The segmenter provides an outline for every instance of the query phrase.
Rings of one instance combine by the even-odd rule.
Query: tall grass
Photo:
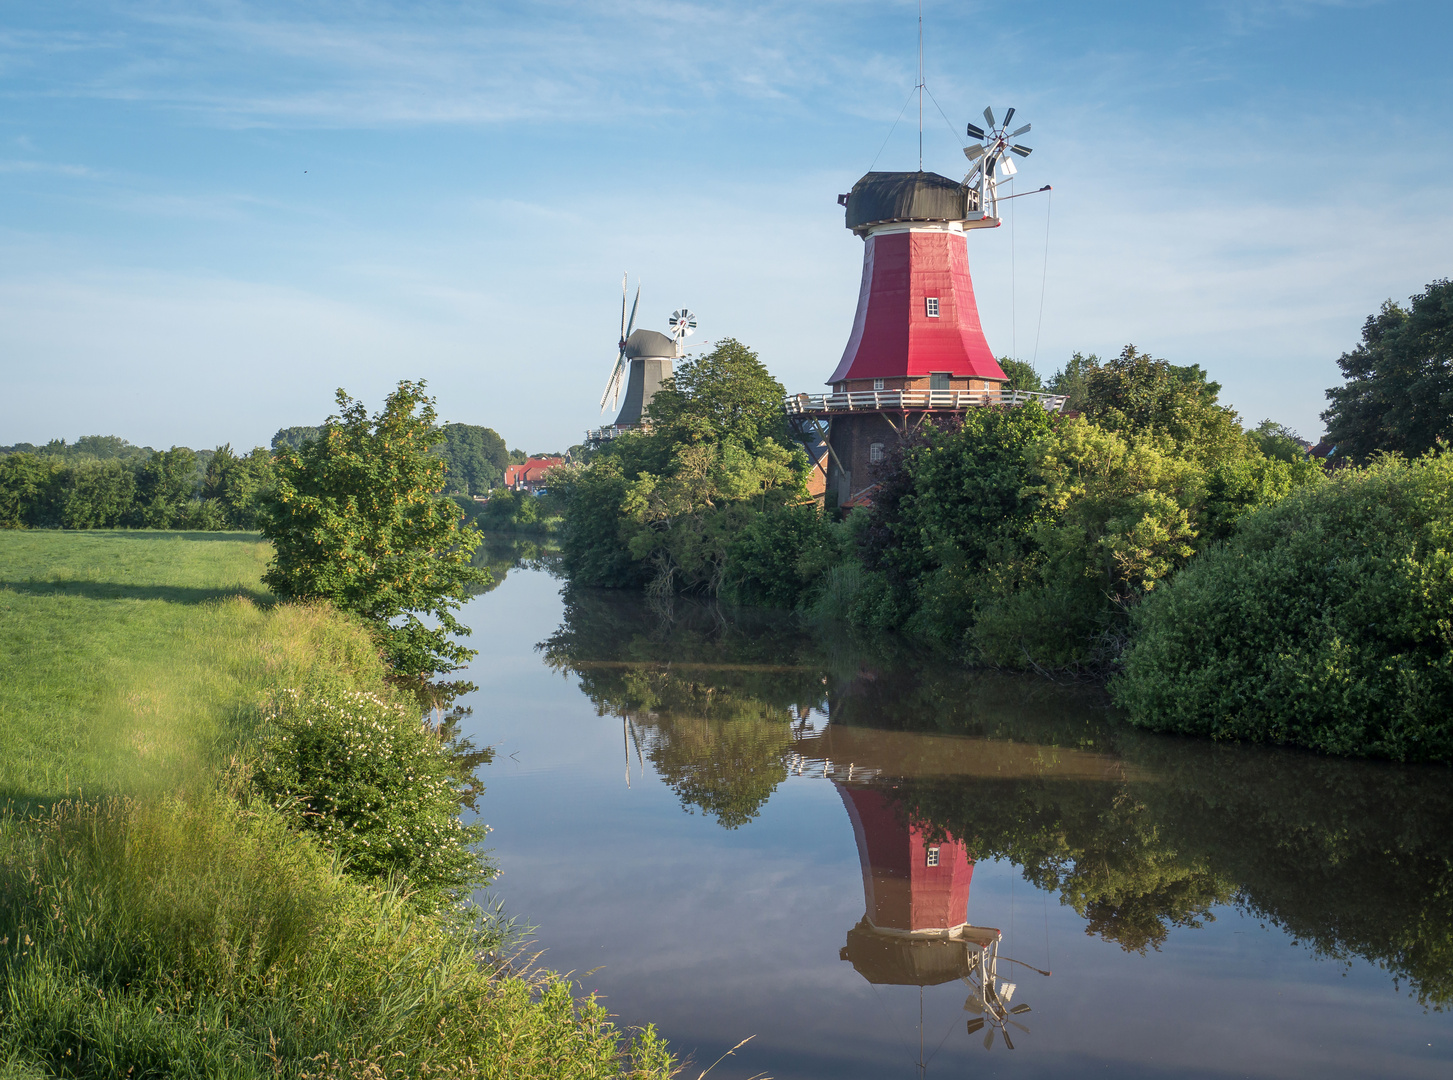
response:
[[[266,553],[250,538],[0,533],[0,778],[6,810],[0,817],[0,1077],[660,1077],[675,1070],[668,1049],[650,1028],[630,1036],[616,1028],[600,1005],[551,973],[520,973],[491,953],[500,943],[483,922],[430,912],[411,896],[407,880],[363,877],[252,787],[263,704],[288,688],[361,691],[389,699],[380,662],[365,630],[324,607],[270,605],[255,583]]]

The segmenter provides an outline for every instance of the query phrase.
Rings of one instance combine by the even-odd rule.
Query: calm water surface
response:
[[[747,1035],[756,1036],[711,1077],[1136,1076],[1450,1076],[1453,1054],[1453,858],[1448,771],[1349,762],[1141,734],[1113,725],[1092,691],[946,669],[921,657],[817,640],[785,620],[751,613],[733,618],[681,603],[667,616],[631,596],[561,592],[561,582],[539,569],[517,568],[464,612],[474,631],[474,736],[497,747],[482,805],[502,874],[493,891],[534,924],[546,965],[569,971],[628,1026],[652,1021],[701,1068]],[[980,956],[998,930],[997,963],[985,991]],[[999,1022],[999,1006],[1029,1006]]]

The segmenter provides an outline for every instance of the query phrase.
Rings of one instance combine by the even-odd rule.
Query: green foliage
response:
[[[560,500],[552,493],[538,495],[506,488],[497,488],[483,504],[471,501],[467,506],[460,497],[455,497],[467,515],[479,528],[489,532],[532,534],[548,534],[556,531],[560,524]]]
[[[824,574],[844,559],[846,552],[846,529],[829,521],[815,502],[777,506],[752,517],[733,539],[728,549],[723,595],[737,602],[787,608],[810,604],[816,595]]]
[[[1085,417],[1107,430],[1128,434],[1164,435],[1170,438],[1179,454],[1206,462],[1242,455],[1245,440],[1235,411],[1216,403],[1221,385],[1209,381],[1199,365],[1177,366],[1141,353],[1128,344],[1116,358],[1103,364],[1085,365],[1086,401],[1083,410]]]
[[[63,439],[55,439],[42,446],[26,443],[20,443],[7,447],[0,447],[0,455],[15,453],[29,453],[65,461],[108,460],[145,460],[155,452],[149,447],[139,447],[118,436],[91,435],[78,438],[75,443],[69,444]]]
[[[59,441],[40,453],[19,452],[0,456],[0,527],[21,528],[105,529],[121,527],[198,530],[245,529],[254,527],[260,493],[270,481],[270,457],[259,448],[245,458],[237,458],[226,445],[213,452],[196,453],[182,446],[160,453],[133,447],[116,437],[89,436],[70,447]]]
[[[1453,760],[1453,623],[1453,456],[1443,452],[1408,463],[1392,457],[1377,459],[1364,470],[1348,469],[1244,517],[1228,543],[1203,555],[1134,613],[1136,634],[1113,690],[1134,724],[1154,729],[1306,746],[1330,753],[1389,757],[1398,760]]]
[[[25,528],[37,524],[43,513],[43,501],[56,471],[54,464],[33,453],[17,452],[0,456],[0,528],[11,529]]]
[[[587,465],[552,472],[551,491],[566,509],[561,548],[566,572],[575,583],[631,587],[648,583],[659,592],[687,589],[720,592],[729,574],[732,543],[757,514],[803,500],[809,466],[805,453],[792,446],[782,407],[783,390],[750,350],[729,338],[708,354],[681,364],[672,385],[661,390],[649,406],[650,430],[619,437]]]
[[[213,502],[221,512],[226,529],[250,530],[257,527],[260,511],[272,482],[272,456],[260,446],[244,457],[237,457],[228,443],[216,449],[208,463],[202,487],[202,500]]]
[[[272,438],[270,445],[272,450],[276,451],[286,448],[294,450],[301,450],[305,443],[315,441],[321,437],[325,430],[325,426],[294,426],[279,429]]]
[[[1027,391],[1040,391],[1044,389],[1043,381],[1032,365],[1020,360],[1005,356],[998,358],[998,363],[1008,378],[1004,386],[1004,390]]]
[[[1261,424],[1247,432],[1247,436],[1264,456],[1289,463],[1301,460],[1307,457],[1310,445],[1291,429],[1270,419],[1265,419]]]
[[[279,450],[275,465],[276,484],[263,503],[262,532],[274,544],[275,556],[263,581],[284,599],[324,599],[369,621],[396,674],[423,679],[453,669],[475,654],[450,638],[470,632],[453,615],[472,587],[487,582],[487,572],[472,566],[469,560],[480,539],[477,530],[461,528],[455,503],[439,495],[445,464],[429,452],[438,438],[433,401],[424,394],[424,384],[405,381],[388,397],[382,410],[370,419],[364,405],[338,390],[339,416],[331,417],[322,437],[296,450]]]
[[[1093,353],[1088,356],[1075,352],[1060,371],[1056,372],[1047,383],[1046,388],[1049,392],[1066,396],[1065,410],[1080,412],[1084,410],[1089,400],[1088,380],[1087,376],[1090,369],[1099,365],[1099,357]]]
[[[1337,360],[1347,383],[1325,391],[1331,405],[1321,416],[1339,456],[1363,463],[1380,450],[1416,456],[1453,437],[1453,281],[1443,280],[1431,282],[1423,292],[1411,298],[1410,310],[1388,301],[1364,323],[1361,343]]]
[[[449,494],[468,495],[486,495],[502,481],[504,472],[510,462],[510,455],[503,439],[491,428],[451,422],[442,426],[442,440],[433,451],[445,460],[447,468],[444,491]]]
[[[465,825],[458,816],[479,790],[474,770],[490,758],[457,734],[457,726],[422,725],[415,703],[339,687],[324,691],[285,691],[276,703],[253,776],[253,785],[298,828],[314,834],[326,848],[340,855],[349,874],[377,882],[403,881],[414,902],[429,911],[466,902],[472,889],[487,884],[492,872],[477,850],[486,830],[479,824]]]
[[[1233,414],[1214,403],[1214,390],[1198,369],[1178,369],[1127,348],[1115,362],[1083,366],[1091,396],[1082,417],[1061,417],[1033,407],[970,410],[958,427],[927,428],[893,462],[874,506],[862,551],[866,566],[853,607],[855,622],[882,627],[902,626],[964,649],[979,660],[1010,667],[1101,668],[1113,661],[1126,639],[1125,613],[1210,542],[1229,535],[1243,515],[1321,477],[1320,467],[1303,456],[1289,462],[1266,457],[1240,431]]]

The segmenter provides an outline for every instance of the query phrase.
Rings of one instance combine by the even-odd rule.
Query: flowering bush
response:
[[[489,757],[458,735],[454,724],[434,725],[423,721],[407,699],[393,700],[375,694],[341,690],[307,695],[285,690],[274,708],[253,774],[254,788],[341,858],[350,876],[377,880],[403,878],[418,904],[431,909],[466,900],[471,889],[489,881],[494,867],[478,848],[488,828],[461,820],[462,808],[471,806],[480,789],[472,768]]]

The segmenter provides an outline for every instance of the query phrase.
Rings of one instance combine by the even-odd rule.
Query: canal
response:
[[[541,964],[569,972],[627,1026],[651,1021],[701,1069],[748,1035],[752,1039],[710,1074],[715,1078],[1113,1075],[1119,1077],[1449,1076],[1453,1052],[1453,800],[1446,768],[1411,768],[1143,734],[1117,724],[1094,688],[957,670],[896,641],[877,647],[810,634],[782,615],[726,612],[680,601],[663,611],[632,595],[569,591],[537,563],[512,567],[499,586],[465,606],[474,648],[471,733],[496,749],[481,807],[501,873],[490,894],[530,921]]]

